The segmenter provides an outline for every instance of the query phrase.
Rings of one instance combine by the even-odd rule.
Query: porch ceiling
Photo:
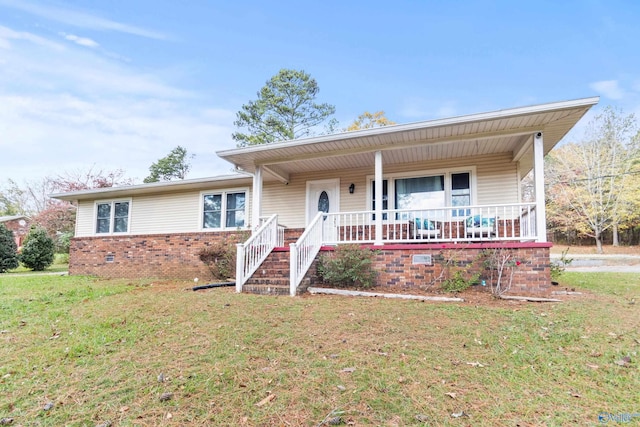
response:
[[[271,172],[271,179],[284,179],[287,175],[311,171],[344,169],[374,166],[375,151],[382,151],[384,164],[408,163],[477,156],[499,153],[510,153],[516,161],[521,161],[524,172],[532,168],[532,135],[536,132],[544,132],[544,154],[548,153],[600,98],[593,97],[478,114],[371,129],[222,151],[216,153],[242,170],[253,173],[258,165],[264,165],[267,172]]]

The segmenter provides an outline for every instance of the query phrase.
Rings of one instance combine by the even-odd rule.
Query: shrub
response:
[[[47,232],[42,228],[32,228],[27,237],[21,253],[19,257],[20,262],[26,267],[35,271],[42,271],[53,263],[54,257],[54,242],[52,238],[48,236]]]
[[[565,270],[566,266],[570,265],[573,260],[572,258],[568,258],[567,255],[569,248],[567,248],[561,253],[561,257],[557,260],[550,263],[550,273],[552,281],[557,281],[558,279]]]
[[[199,255],[200,260],[205,263],[211,272],[213,279],[218,280],[226,280],[235,277],[236,260],[237,250],[235,242],[224,239],[223,241],[217,242],[200,250]]]
[[[321,256],[317,267],[318,273],[324,282],[340,287],[370,288],[375,286],[376,272],[372,269],[373,258],[376,253],[375,251],[355,245],[339,245],[332,255],[325,255]]]
[[[73,232],[65,232],[57,235],[55,243],[55,253],[69,253],[70,247],[70,241],[73,236]]]
[[[501,248],[484,251],[485,260],[484,263],[485,267],[489,272],[489,282],[491,291],[494,296],[498,297],[509,291],[511,287],[515,268],[526,262],[516,258],[514,253],[510,250]]]
[[[442,282],[442,289],[448,292],[461,292],[467,289],[472,285],[477,282],[480,276],[480,273],[475,274],[468,279],[464,278],[462,271],[459,270],[454,273],[453,277],[449,277]]]
[[[16,268],[19,266],[17,251],[17,247],[11,230],[8,230],[4,224],[0,224],[0,273]]]

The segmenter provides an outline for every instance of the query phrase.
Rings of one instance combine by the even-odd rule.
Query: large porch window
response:
[[[389,209],[389,200],[393,201],[392,209],[405,210],[435,209],[443,208],[442,215],[446,214],[444,207],[463,207],[472,205],[472,171],[463,171],[459,172],[444,173],[420,176],[404,177],[400,176],[384,179],[383,184],[383,193],[382,210]],[[469,216],[470,209],[459,209],[451,209],[447,215],[454,218]],[[376,209],[375,190],[375,181],[371,180],[370,190],[371,210]],[[385,213],[383,219],[387,219]]]

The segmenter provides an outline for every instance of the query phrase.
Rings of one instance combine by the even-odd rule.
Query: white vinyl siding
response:
[[[373,176],[374,170],[373,163],[371,168],[366,168],[343,170],[334,170],[292,175],[288,185],[277,182],[264,183],[263,190],[262,215],[267,216],[278,213],[278,223],[293,228],[301,228],[305,226],[306,181],[336,178],[340,178],[340,207],[342,212],[371,210],[370,202],[367,197],[369,181],[367,177]],[[475,190],[472,197],[472,204],[488,204],[519,203],[517,167],[510,154],[499,154],[486,156],[420,163],[393,165],[383,165],[384,175],[402,175],[419,176],[419,171],[446,171],[461,172],[465,170],[464,166],[468,166],[467,170],[475,167]],[[350,194],[348,189],[352,182],[355,186],[354,194]]]
[[[194,232],[202,231],[201,218],[200,191],[183,192],[143,196],[135,196],[131,198],[129,228],[128,234],[156,234]],[[94,211],[95,201],[82,201],[78,203],[75,236],[80,237],[99,235],[95,233],[95,215]],[[249,190],[246,190],[247,213],[251,208],[250,203],[251,199]],[[210,193],[226,191],[226,189],[220,190],[212,189]]]

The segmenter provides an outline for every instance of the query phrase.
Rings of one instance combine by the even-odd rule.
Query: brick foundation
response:
[[[109,236],[74,238],[71,242],[70,253],[69,273],[73,275],[92,275],[109,278],[144,278],[191,279],[197,277],[203,280],[211,279],[211,273],[208,268],[199,258],[199,252],[203,248],[225,239],[235,242],[240,238],[245,241],[248,236],[246,232],[191,233],[156,235]]]
[[[437,244],[406,244],[386,245],[382,247],[368,246],[379,251],[374,262],[374,268],[379,272],[377,280],[378,286],[400,290],[423,289],[432,284],[435,289],[447,278],[459,270],[466,279],[477,273],[488,285],[490,272],[483,263],[485,251],[498,250],[512,254],[512,260],[519,263],[513,270],[511,293],[544,293],[550,286],[550,243],[530,243],[507,242],[501,243]],[[192,233],[157,235],[113,236],[72,238],[69,270],[71,275],[92,275],[110,278],[139,278],[194,279],[208,280],[212,277],[209,269],[199,258],[200,249],[225,239],[236,241],[247,238],[246,232],[221,232],[217,233]],[[315,287],[322,282],[317,276],[317,259],[305,276],[305,283]],[[413,264],[413,255],[431,255],[432,264]],[[321,254],[332,251],[333,247],[324,247]],[[288,248],[284,248],[287,258],[289,254]],[[446,260],[451,260],[447,271]]]
[[[486,254],[496,250],[504,255],[511,254],[510,266],[502,271],[508,276],[511,268],[513,272],[510,294],[530,293],[535,294],[545,293],[551,285],[550,266],[550,243],[529,243],[509,242],[507,243],[431,244],[418,244],[386,245],[382,248],[373,246],[366,246],[378,250],[374,263],[374,269],[378,272],[377,285],[384,288],[401,290],[422,289],[437,289],[443,281],[458,271],[467,279],[478,273],[480,276],[479,281],[485,280],[488,291],[490,280],[490,271],[485,264]],[[413,255],[431,255],[432,264],[413,264]],[[306,276],[314,286],[321,285],[314,264]],[[333,247],[324,247],[322,253],[333,251]]]

